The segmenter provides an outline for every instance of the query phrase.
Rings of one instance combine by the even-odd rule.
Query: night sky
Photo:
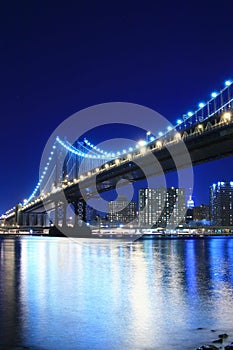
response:
[[[1,161],[0,184],[0,214],[30,195],[38,179],[39,165],[44,146],[53,130],[66,118],[84,108],[100,103],[118,101],[137,103],[156,110],[172,122],[189,110],[195,110],[199,102],[210,98],[210,92],[224,88],[224,81],[233,78],[233,0],[210,1],[125,1],[72,1],[68,2],[42,1],[23,1],[1,2],[0,18],[1,38],[1,97],[0,110],[1,120],[0,147]],[[225,159],[194,167],[194,199],[197,204],[208,203],[208,188],[216,180],[233,180],[233,163],[231,157]]]

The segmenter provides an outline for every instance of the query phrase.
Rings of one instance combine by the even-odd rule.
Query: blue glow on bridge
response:
[[[130,159],[132,158],[132,154],[143,148],[146,148],[147,145],[156,141],[156,147],[160,148],[164,145],[162,141],[166,136],[174,131],[174,137],[177,142],[182,138],[176,129],[183,130],[187,127],[187,121],[189,121],[189,125],[196,125],[216,114],[226,112],[222,115],[225,122],[229,122],[232,117],[232,113],[227,111],[233,108],[233,94],[232,87],[233,81],[229,79],[224,82],[225,87],[218,92],[215,91],[211,93],[211,99],[206,102],[200,102],[198,105],[199,108],[193,112],[189,110],[183,117],[177,119],[175,126],[170,125],[164,130],[158,131],[158,137],[152,136],[150,131],[146,132],[147,140],[139,140],[134,147],[129,147],[127,152],[126,148],[121,151],[106,151],[101,149],[85,138],[82,142],[76,141],[76,147],[66,140],[62,140],[58,135],[56,139],[40,177],[33,191],[29,197],[25,199],[23,205],[26,206],[30,204],[36,197],[36,195],[44,182],[47,175],[51,176],[53,170],[51,167],[53,162],[56,157],[56,153],[59,147],[83,159],[87,159],[91,162],[92,161],[98,160],[100,165],[115,159],[115,164],[119,164],[120,160],[115,158]],[[2,217],[13,216],[16,208],[14,207],[6,212]],[[97,168],[93,163],[89,172],[95,168],[97,173],[99,170],[98,162],[97,163]],[[75,179],[77,181],[81,180],[85,177],[82,173],[79,180]],[[47,196],[45,192],[43,196]],[[201,110],[201,117],[199,113]],[[128,151],[130,154],[126,155]]]

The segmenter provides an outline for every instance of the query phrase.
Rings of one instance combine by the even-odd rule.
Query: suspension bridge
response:
[[[212,93],[210,99],[206,102],[201,102],[196,110],[188,112],[175,122],[174,126],[168,126],[166,130],[161,130],[156,135],[146,130],[145,139],[135,142],[135,145],[117,152],[101,149],[86,138],[76,140],[73,144],[68,140],[57,135],[46,162],[35,187],[27,199],[8,210],[1,217],[2,223],[9,227],[48,227],[52,224],[62,227],[67,224],[67,206],[70,206],[74,214],[73,227],[80,219],[84,221],[86,200],[95,196],[96,194],[114,189],[119,181],[128,183],[138,181],[149,176],[155,176],[189,166],[187,158],[182,156],[183,149],[182,144],[186,146],[191,159],[192,165],[198,164],[228,156],[233,155],[233,83],[229,79],[220,91]],[[157,167],[152,164],[149,154],[153,154],[157,159],[159,166]]]

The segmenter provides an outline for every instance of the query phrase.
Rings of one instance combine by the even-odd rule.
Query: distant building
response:
[[[112,225],[117,225],[130,223],[136,219],[136,202],[134,201],[129,202],[126,197],[122,196],[118,196],[120,197],[115,201],[110,201],[108,204],[108,216],[109,224]]]
[[[188,223],[192,221],[193,221],[193,208],[188,208],[186,212],[186,218],[185,219],[186,223]]]
[[[176,188],[172,187],[167,189],[164,187],[159,187],[161,188],[149,189],[148,188],[139,190],[139,222],[141,226],[176,228],[180,223],[184,223],[185,217],[186,208],[185,201],[185,190],[182,188]]]
[[[86,222],[90,224],[96,224],[97,220],[97,213],[96,209],[95,209],[91,206],[87,204],[86,205],[86,209],[85,213],[86,217]]]
[[[205,204],[201,204],[200,206],[197,206],[193,208],[193,220],[196,221],[206,220],[209,221],[210,219],[210,206]]]
[[[223,181],[217,183],[210,186],[210,215],[212,225],[225,226],[233,226],[233,181]]]
[[[187,208],[190,209],[194,208],[194,202],[192,198],[192,195],[189,195],[189,198],[187,202]]]
[[[187,209],[186,213],[185,222],[188,223],[192,221],[193,221],[193,216],[194,200],[192,198],[192,192],[189,196],[189,198],[187,202]],[[191,188],[190,191],[191,193]]]
[[[142,189],[139,190],[139,222],[141,226],[151,226],[155,225],[158,226],[159,219],[163,209],[164,209],[166,197],[166,189],[162,187],[160,188],[152,189],[148,188]]]

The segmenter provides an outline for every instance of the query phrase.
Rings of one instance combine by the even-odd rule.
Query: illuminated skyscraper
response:
[[[119,196],[119,198],[115,201],[110,201],[108,204],[108,215],[109,223],[114,225],[125,224],[133,222],[136,218],[136,202],[134,201],[128,202],[127,198],[123,196]]]
[[[150,188],[140,189],[139,192],[139,222],[141,226],[158,226],[160,216],[165,206],[166,190],[163,186],[159,188],[151,189]]]
[[[222,226],[233,226],[233,181],[226,181],[224,182],[219,182],[210,186],[210,210],[211,220],[212,224]]]
[[[190,209],[194,208],[194,202],[192,198],[192,195],[189,195],[189,198],[187,202],[187,208]]]
[[[192,198],[192,193],[190,188],[190,193],[189,198],[187,202],[186,220],[186,224],[187,223],[193,220],[193,216],[194,202]]]
[[[149,226],[174,228],[178,226],[179,224],[184,222],[185,212],[186,212],[185,197],[185,190],[182,188],[176,188],[172,187],[167,189],[163,187],[152,189],[139,189],[139,222],[141,226]]]

